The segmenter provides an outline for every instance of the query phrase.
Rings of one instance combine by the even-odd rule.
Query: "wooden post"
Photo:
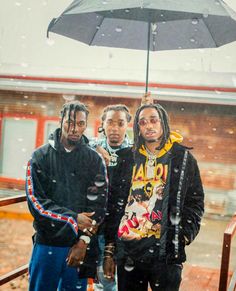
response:
[[[224,237],[222,250],[221,267],[220,274],[219,291],[227,291],[228,281],[229,262],[230,260],[231,241],[236,231],[236,215],[235,215],[230,222],[227,227],[224,233]]]

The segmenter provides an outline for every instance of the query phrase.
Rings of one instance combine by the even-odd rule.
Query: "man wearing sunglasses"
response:
[[[175,132],[170,132],[168,116],[163,107],[158,104],[147,104],[139,107],[136,113],[133,126],[134,134],[134,145],[132,149],[124,149],[118,152],[119,157],[113,175],[110,199],[108,205],[108,216],[106,216],[105,235],[106,244],[104,254],[104,273],[111,281],[114,277],[115,265],[117,263],[118,281],[118,291],[147,291],[149,284],[152,290],[158,290],[173,291],[178,290],[181,282],[182,264],[186,259],[185,246],[191,243],[199,232],[201,219],[204,209],[204,195],[197,163],[187,147],[181,145],[182,136]]]

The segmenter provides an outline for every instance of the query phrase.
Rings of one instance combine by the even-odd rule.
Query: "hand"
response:
[[[76,244],[72,246],[69,252],[68,256],[66,260],[67,261],[67,265],[71,267],[78,267],[82,264],[83,264],[84,259],[86,254],[87,246],[87,245],[83,240],[79,240]]]
[[[154,102],[152,97],[151,96],[151,92],[148,92],[146,93],[142,96],[141,105],[149,104],[153,104]]]
[[[83,231],[86,235],[91,236],[95,234],[97,232],[99,224],[98,225],[94,219],[93,221],[90,217],[96,212],[89,212],[91,213],[84,212],[79,214],[78,214],[77,218],[78,226],[79,230]]]
[[[104,277],[109,281],[114,281],[115,277],[115,272],[116,266],[115,262],[113,258],[113,256],[105,256],[104,259],[103,263],[103,267]]]
[[[92,235],[96,234],[97,230],[98,230],[99,224],[95,224],[97,225],[94,225],[88,229],[86,228],[82,230],[85,234],[91,237]]]
[[[107,166],[108,166],[111,158],[109,154],[105,149],[98,145],[96,148],[96,151],[100,154],[101,154],[104,159]]]

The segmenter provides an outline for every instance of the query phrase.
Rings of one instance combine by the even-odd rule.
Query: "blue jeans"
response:
[[[98,235],[99,253],[99,258],[97,270],[97,275],[99,282],[98,284],[94,284],[94,290],[97,291],[101,290],[106,291],[116,291],[117,289],[117,287],[116,280],[112,282],[108,281],[104,276],[103,271],[103,256],[105,244],[104,235]]]
[[[29,266],[29,291],[79,291],[87,291],[87,279],[79,279],[77,268],[67,267],[66,260],[70,247],[57,247],[42,245],[36,243],[33,247],[32,255]]]

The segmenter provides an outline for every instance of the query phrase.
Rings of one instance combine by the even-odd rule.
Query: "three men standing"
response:
[[[190,244],[199,232],[201,218],[204,210],[204,195],[197,163],[188,148],[181,145],[182,137],[175,132],[170,131],[167,112],[158,104],[148,104],[140,106],[136,113],[133,126],[134,136],[134,146],[130,147],[126,134],[127,126],[131,118],[128,108],[123,105],[112,105],[105,108],[102,117],[102,128],[106,137],[97,144],[97,150],[101,152],[108,166],[109,186],[108,210],[105,217],[106,204],[106,170],[100,157],[86,144],[87,140],[83,133],[86,127],[88,111],[84,105],[78,102],[64,104],[61,117],[61,128],[56,131],[48,144],[38,149],[34,152],[27,171],[27,195],[30,210],[34,217],[34,226],[36,230],[35,244],[30,264],[30,290],[43,290],[47,281],[47,290],[76,290],[81,283],[80,290],[86,290],[86,283],[78,279],[77,269],[72,267],[86,264],[86,260],[97,248],[92,246],[93,236],[104,217],[106,221],[100,226],[99,235],[100,254],[104,248],[104,257],[100,257],[100,265],[103,260],[104,278],[100,267],[98,275],[104,291],[113,291],[117,288],[114,282],[116,264],[118,272],[118,291],[148,291],[148,283],[153,290],[178,291],[181,281],[182,263],[186,260],[185,245]],[[86,250],[89,243],[90,251]]]

